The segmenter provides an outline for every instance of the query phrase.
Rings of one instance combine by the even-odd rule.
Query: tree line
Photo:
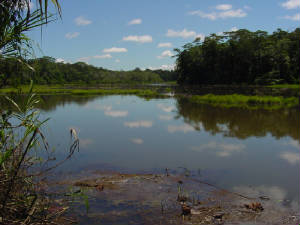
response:
[[[83,62],[67,63],[56,62],[55,58],[45,56],[41,58],[26,60],[26,63],[21,63],[15,58],[0,58],[0,86],[16,86],[22,84],[29,84],[31,79],[36,84],[88,84],[92,85],[94,84],[117,83],[155,83],[167,81],[176,80],[176,76],[173,71],[153,70],[142,70],[138,68],[130,71],[114,71],[91,65],[89,65]]]
[[[176,59],[176,71],[178,74],[178,84],[194,84],[198,85],[207,84],[259,84],[263,85],[267,84],[290,83],[299,83],[299,55],[300,27],[291,32],[284,31],[279,29],[271,34],[260,30],[254,32],[244,29],[231,32],[225,32],[219,35],[212,34],[204,39],[203,43],[198,37],[194,42],[186,44],[180,49],[173,49],[177,52]]]

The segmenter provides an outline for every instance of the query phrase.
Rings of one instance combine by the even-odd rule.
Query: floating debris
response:
[[[260,204],[262,203],[257,202],[253,202],[249,204],[244,204],[244,206],[248,209],[258,212],[263,211],[264,209],[262,205]]]

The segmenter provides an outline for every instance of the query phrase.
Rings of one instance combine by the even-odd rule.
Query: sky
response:
[[[32,31],[28,34],[40,49],[35,51],[36,57],[47,56],[55,57],[58,62],[74,63],[80,61],[99,67],[115,70],[130,70],[138,67],[142,69],[173,69],[175,61],[173,48],[181,48],[185,44],[191,42],[197,37],[203,38],[213,33],[218,33],[240,29],[247,29],[252,31],[263,30],[271,33],[279,28],[292,32],[300,24],[300,0],[60,0],[62,11],[62,18],[55,21],[39,29]],[[32,0],[32,10],[36,7],[36,1]]]

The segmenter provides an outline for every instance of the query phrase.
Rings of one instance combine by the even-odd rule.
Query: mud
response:
[[[247,196],[225,190],[219,188],[196,179],[191,179],[182,175],[128,174],[99,172],[91,175],[87,179],[87,176],[67,179],[59,183],[60,185],[73,187],[72,191],[77,193],[81,192],[88,196],[90,208],[87,214],[83,202],[73,206],[68,215],[76,219],[80,225],[109,224],[187,224],[191,225],[196,224],[262,224],[280,225],[285,224],[294,225],[299,224],[299,211],[291,207],[284,206],[282,203],[271,199],[267,196]]]

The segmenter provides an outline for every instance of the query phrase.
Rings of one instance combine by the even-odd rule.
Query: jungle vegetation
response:
[[[13,58],[0,58],[0,86],[17,86],[21,84],[29,84],[31,79],[36,84],[84,84],[91,85],[113,83],[130,83],[134,84],[149,83],[157,83],[176,80],[176,74],[172,71],[154,70],[156,71],[146,70],[142,70],[138,68],[130,71],[114,71],[86,64],[85,62],[68,63],[56,62],[54,58],[45,56],[41,58],[26,60],[26,64],[22,64],[17,60]],[[34,69],[35,70],[31,70],[28,65]]]
[[[257,84],[261,85],[286,84],[294,84],[299,83],[299,56],[300,28],[290,32],[279,29],[271,34],[260,30],[254,32],[244,29],[231,32],[225,32],[219,35],[212,34],[204,39],[203,43],[198,37],[194,42],[186,44],[180,49],[174,49],[177,53],[176,58],[176,71],[178,74],[178,83],[182,85],[185,84],[204,85],[211,84]]]

